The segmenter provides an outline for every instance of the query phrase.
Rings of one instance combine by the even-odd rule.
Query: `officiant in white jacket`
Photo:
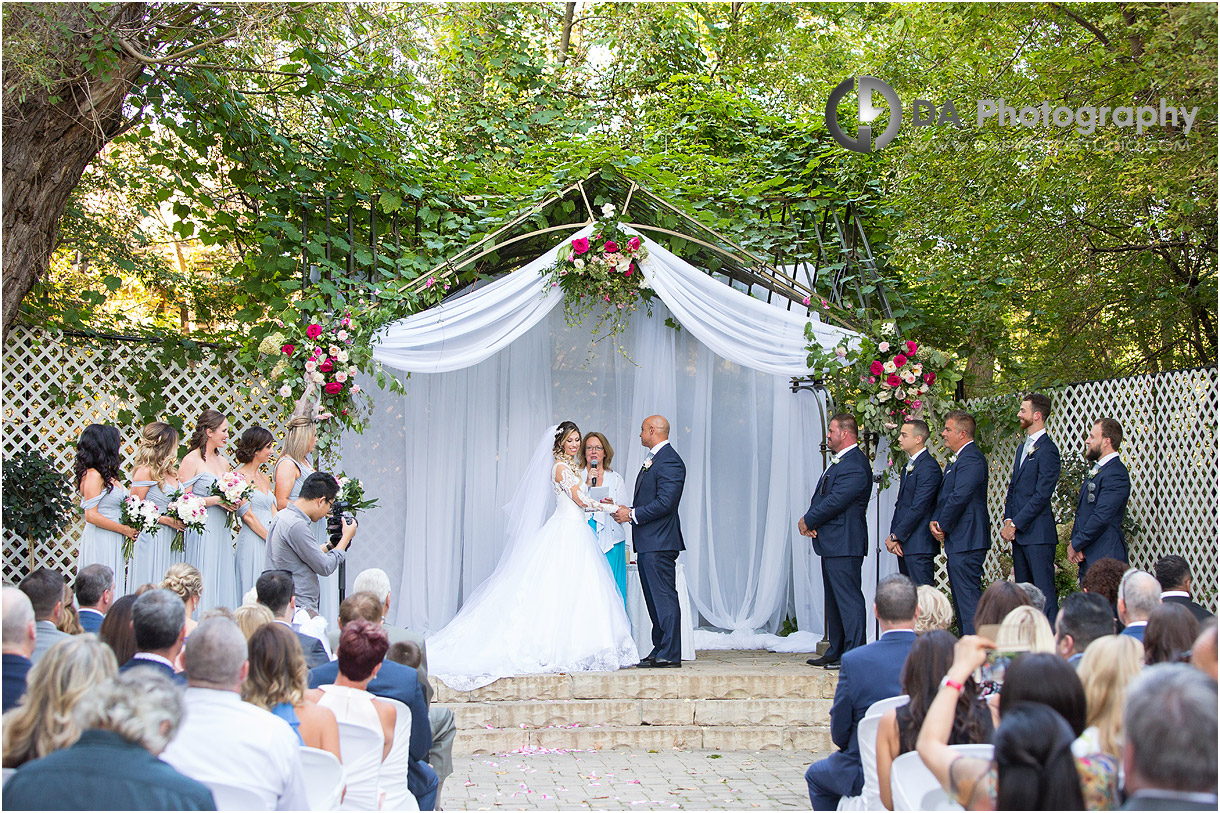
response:
[[[580,474],[590,490],[590,497],[600,500],[603,495],[611,501],[610,509],[617,505],[626,505],[630,500],[624,478],[610,467],[615,452],[606,437],[600,432],[589,432],[583,439],[579,463],[582,467]],[[598,542],[610,565],[617,586],[626,607],[627,548],[626,541],[628,523],[616,523],[611,512],[597,512],[590,515],[589,523],[597,536]],[[600,491],[593,492],[595,488],[605,490],[605,495]]]

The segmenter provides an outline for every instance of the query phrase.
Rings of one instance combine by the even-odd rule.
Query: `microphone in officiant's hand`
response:
[[[599,465],[598,461],[595,459],[590,461],[589,466],[591,470],[590,486],[597,486],[597,472]]]

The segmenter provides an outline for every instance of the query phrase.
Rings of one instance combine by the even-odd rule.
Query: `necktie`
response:
[[[1034,446],[1034,440],[1031,438],[1027,438],[1023,446],[1021,455],[1020,466],[1023,467],[1024,463],[1029,455],[1032,451]]]

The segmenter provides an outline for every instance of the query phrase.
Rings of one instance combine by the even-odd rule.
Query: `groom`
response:
[[[670,425],[664,417],[655,415],[643,420],[640,436],[641,444],[649,450],[635,483],[634,508],[619,506],[614,515],[616,521],[633,523],[633,543],[637,556],[638,570],[652,626],[653,650],[638,665],[642,668],[681,668],[680,612],[676,586],[676,563],[679,552],[684,549],[678,513],[686,472],[683,462],[668,440]]]

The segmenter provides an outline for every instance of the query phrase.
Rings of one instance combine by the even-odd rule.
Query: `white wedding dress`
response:
[[[551,485],[557,507],[536,532],[528,527],[508,547],[492,575],[471,596],[451,622],[427,641],[429,671],[454,690],[466,691],[492,683],[499,678],[539,673],[615,670],[638,663],[639,658],[623,603],[606,559],[587,520],[586,508],[599,507],[586,497],[587,490],[566,462],[555,462],[551,469]],[[571,487],[579,485],[580,505],[572,500]]]

